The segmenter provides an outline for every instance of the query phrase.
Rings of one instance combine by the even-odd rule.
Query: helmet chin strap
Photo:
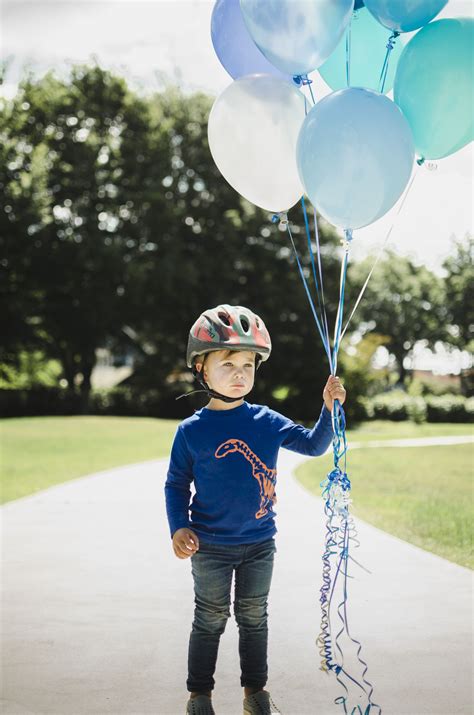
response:
[[[192,372],[193,376],[197,379],[204,388],[203,390],[194,390],[179,396],[175,399],[179,399],[196,393],[203,392],[207,393],[208,396],[212,398],[221,400],[228,403],[239,401],[242,399],[241,397],[237,398],[228,397],[211,389],[204,380],[200,371],[196,367],[192,367]]]
[[[208,386],[203,377],[202,378],[203,371],[199,371],[195,366],[192,370],[193,375],[200,383],[205,389],[203,391],[207,393],[210,397],[221,400],[225,402],[229,403],[241,400],[243,398],[232,398],[219,393]]]

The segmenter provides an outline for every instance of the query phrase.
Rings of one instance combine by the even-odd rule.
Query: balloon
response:
[[[409,32],[422,27],[430,22],[443,8],[447,4],[448,0],[364,0],[365,5],[375,18],[380,23],[389,29],[401,32]]]
[[[264,209],[274,212],[286,211],[298,201],[304,192],[298,173],[296,162],[296,145],[298,134],[305,116],[306,98],[292,83],[267,75],[249,75],[235,81],[220,94],[213,104],[208,120],[208,136],[211,153],[220,172],[233,188],[249,201]]]
[[[366,9],[361,9],[353,18],[350,28],[350,86],[359,86],[379,90],[380,76],[387,50],[387,42],[391,33],[385,28],[380,25]],[[346,68],[346,36],[344,36],[334,51],[325,63],[319,68],[319,72],[327,84],[334,90],[341,89],[347,87]],[[390,91],[393,86],[396,67],[403,48],[399,38],[390,52],[388,74],[385,82],[384,93]]]
[[[417,152],[424,158],[437,159],[450,155],[474,139],[473,108],[474,75],[473,68],[474,22],[473,18],[450,18],[436,21],[426,26],[415,35],[406,46],[399,61],[394,86],[394,100],[401,108],[411,127]]]
[[[215,51],[222,65],[234,79],[248,74],[259,73],[273,74],[291,81],[291,76],[282,73],[268,61],[255,44],[250,35],[243,19],[239,0],[217,0],[212,13],[211,24],[211,37]]]
[[[283,72],[293,75],[305,75],[320,66],[335,48],[346,26],[351,18],[354,0],[240,0],[243,17],[251,36],[256,44],[271,63]]]
[[[409,125],[398,106],[382,94],[363,88],[347,88],[328,95],[318,102],[309,112],[301,129],[297,145],[297,161],[301,179],[310,200],[327,220],[344,229],[355,229],[368,225],[382,216],[395,204],[409,181],[414,159],[414,145]]]

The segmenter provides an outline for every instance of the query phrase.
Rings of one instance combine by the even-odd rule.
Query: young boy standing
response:
[[[208,405],[180,423],[175,436],[165,488],[166,506],[174,554],[181,559],[190,558],[194,582],[195,610],[189,644],[187,689],[190,693],[186,715],[215,715],[211,700],[220,638],[230,615],[231,587],[235,571],[234,612],[238,626],[241,684],[244,689],[243,715],[269,715],[280,713],[264,687],[268,678],[267,655],[267,602],[272,576],[275,547],[276,462],[280,446],[312,457],[324,454],[333,439],[331,412],[335,398],[344,403],[346,392],[338,378],[330,375],[323,392],[324,403],[317,422],[311,431],[265,406],[248,403],[244,398],[252,389],[256,371],[270,356],[271,340],[262,318],[242,306],[219,305],[202,313],[190,331],[187,350],[187,364],[210,398]],[[190,485],[194,480],[195,494],[191,502]]]

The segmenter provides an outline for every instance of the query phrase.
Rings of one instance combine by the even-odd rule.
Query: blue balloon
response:
[[[211,19],[211,37],[215,51],[221,63],[228,73],[235,79],[250,74],[270,74],[292,81],[292,76],[283,73],[270,63],[258,48],[251,37],[243,19],[239,0],[217,0],[214,6]]]
[[[380,90],[380,76],[387,51],[387,43],[391,32],[378,23],[366,9],[361,9],[353,18],[350,28],[350,86],[358,86],[376,90]],[[329,58],[318,70],[322,77],[332,90],[342,89],[348,86],[346,67],[346,37],[349,27],[345,35]],[[387,93],[392,89],[398,61],[403,49],[401,39],[397,38],[393,43],[393,48],[390,53],[387,74],[383,92]]]
[[[292,75],[304,76],[318,67],[327,59],[338,43],[352,15],[354,0],[240,0],[243,17],[251,36],[256,44],[269,61],[283,72]]]
[[[414,142],[408,123],[398,106],[384,95],[364,88],[346,88],[326,96],[315,105],[306,116],[299,134],[297,145],[297,161],[300,177],[309,199],[317,209],[328,221],[344,229],[356,229],[370,224],[380,218],[395,204],[408,183],[414,163]]]
[[[399,32],[409,32],[420,28],[429,23],[443,8],[447,4],[448,0],[364,0],[366,7],[380,23],[389,29]]]

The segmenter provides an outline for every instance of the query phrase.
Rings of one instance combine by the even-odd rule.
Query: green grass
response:
[[[114,467],[168,456],[171,443],[178,422],[174,420],[164,420],[151,418],[90,416],[16,418],[0,420],[2,439],[2,478],[1,503],[25,496],[46,488],[84,475]]]
[[[348,453],[347,471],[351,484],[351,513],[382,530],[458,564],[473,569],[474,565],[472,545],[473,503],[473,446],[469,444],[448,446],[399,448],[361,448]],[[321,496],[322,489],[320,483],[333,466],[332,456],[328,455],[303,464],[297,469],[296,476],[300,483],[313,494]]]
[[[375,420],[362,423],[357,429],[347,429],[347,437],[349,441],[359,442],[366,441],[374,441],[390,439],[417,438],[441,436],[473,435],[473,425],[465,423],[426,423],[419,425],[409,421],[400,422],[385,420]]]

